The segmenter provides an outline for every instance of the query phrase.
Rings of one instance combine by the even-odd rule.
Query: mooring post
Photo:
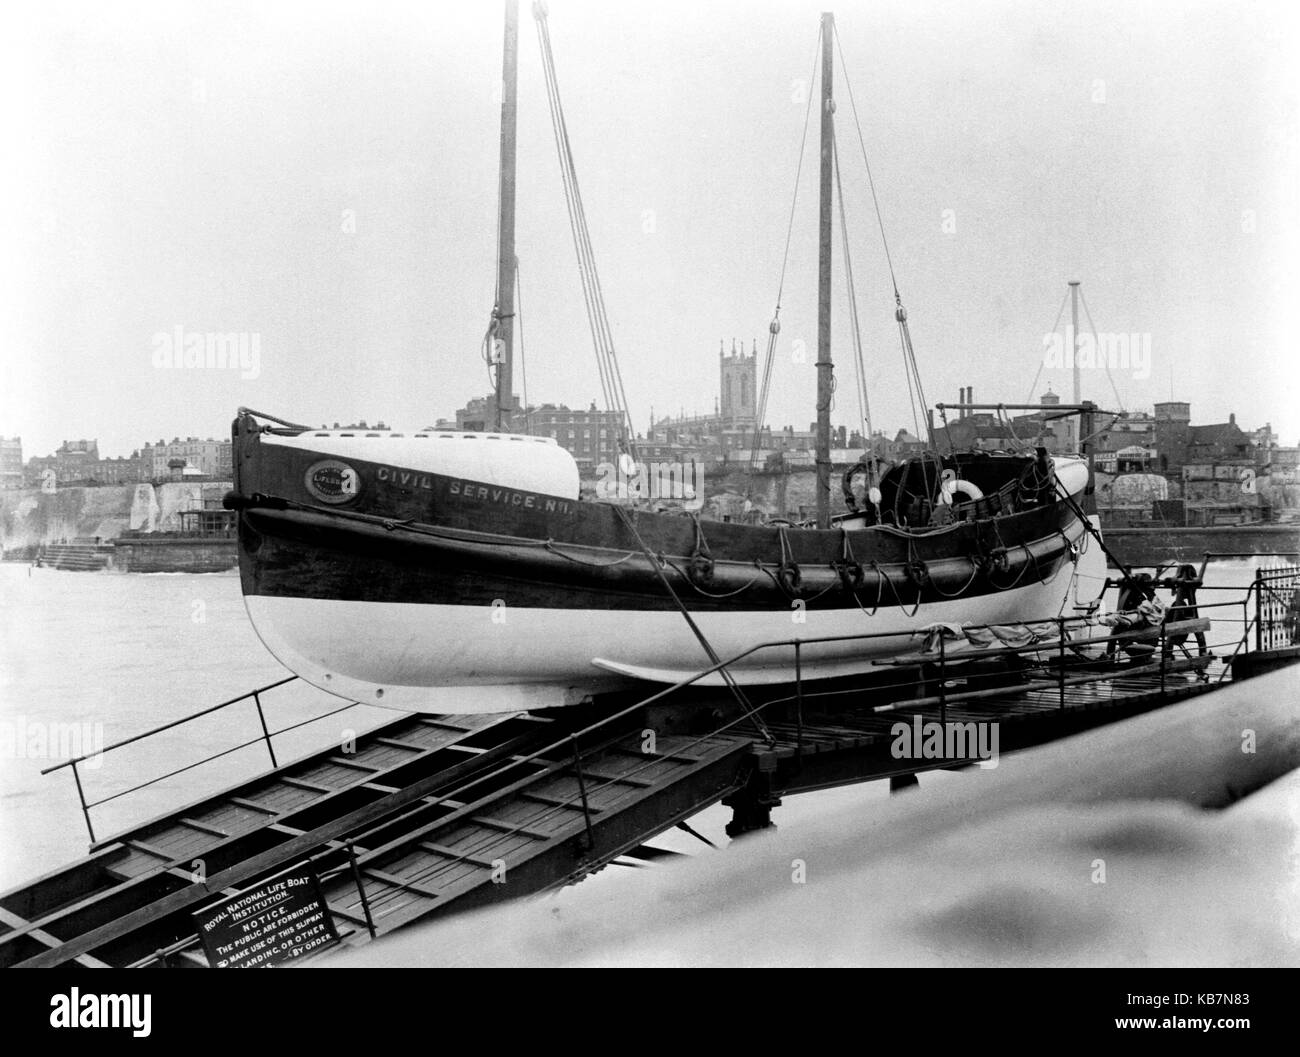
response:
[[[919,787],[919,777],[914,773],[908,773],[909,774],[895,775],[891,776],[889,780],[889,789],[892,796],[908,790]]]
[[[737,838],[753,832],[774,827],[770,817],[772,808],[780,805],[782,799],[774,793],[773,778],[777,762],[773,753],[759,755],[743,786],[723,798],[720,804],[732,808],[732,820],[724,827],[728,837]]]

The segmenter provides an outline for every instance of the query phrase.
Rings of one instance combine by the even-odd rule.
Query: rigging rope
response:
[[[1094,347],[1098,356],[1102,355],[1097,331],[1094,324],[1081,285],[1079,291],[1079,296],[1094,339]],[[1102,361],[1104,366],[1120,411],[1125,409],[1125,405],[1117,387],[1108,362],[1103,359]]]
[[[546,3],[536,2],[533,6],[549,106],[560,164],[562,181],[578,263],[586,308],[606,409],[619,415],[619,447],[636,460],[635,435],[599,278],[562,104],[547,21]]]
[[[808,94],[795,179],[795,184],[788,224],[785,246],[776,302],[779,311],[788,262],[789,252],[792,236],[799,184],[805,155],[812,103],[814,93],[813,89],[817,81],[817,54],[820,49],[822,37],[822,31],[819,23],[816,44],[814,50],[814,60],[808,84]]]
[[[698,641],[742,710],[751,720],[765,741],[769,746],[775,743],[775,739],[759,714],[750,703],[734,678],[673,588],[664,571],[663,567],[650,550],[637,529],[631,515],[622,506],[614,506],[614,512],[623,523],[665,588]]]
[[[901,302],[891,256],[889,250],[880,208],[859,119],[848,73],[848,67],[843,54],[838,28],[835,27],[835,40],[846,89],[858,136],[878,224],[882,239],[882,243],[897,304]]]
[[[860,417],[865,427],[865,437],[870,438],[873,434],[866,379],[864,358],[852,265],[837,142],[832,140],[832,151],[840,221],[841,237],[854,355]],[[869,485],[874,486],[876,482],[872,473]]]
[[[757,463],[762,449],[762,435],[764,426],[777,341],[780,330],[779,313],[780,307],[778,302],[776,313],[769,327],[769,337],[765,356],[763,376],[759,398],[756,405],[754,430],[750,450],[747,485],[747,498],[752,498],[754,490],[754,482],[758,467]]]
[[[1080,285],[1079,295],[1094,341],[1094,347],[1100,356],[1100,346],[1098,334]],[[1040,357],[1039,366],[1031,383],[1025,402],[1034,403],[1034,393],[1042,373],[1046,357]],[[1070,296],[1068,288],[1049,333],[1054,335],[1057,331]],[[1103,360],[1104,366],[1119,408],[1123,410],[1124,404],[1110,370],[1109,363]]]
[[[907,375],[916,437],[926,436],[932,446],[934,441],[927,430],[923,433],[920,422],[928,407],[916,360],[905,308],[902,303],[885,229],[859,117],[839,33],[835,28],[835,42],[844,76],[844,81],[864,163],[869,187],[881,237],[896,305],[895,317],[898,324],[905,371]]]
[[[514,262],[515,270],[515,286],[516,312],[518,323],[519,340],[518,359],[520,368],[525,425],[523,430],[527,434],[531,434],[531,412],[528,399],[524,350],[524,333],[521,284],[521,274],[517,255]]]
[[[808,82],[807,99],[784,250],[773,319],[769,325],[769,337],[765,357],[762,383],[757,403],[748,470],[747,497],[752,497],[758,457],[762,449],[762,432],[764,427],[777,339],[780,331],[780,311],[791,243],[801,175],[805,156],[812,104],[817,77],[818,56],[823,32],[819,24],[812,68]]]
[[[1046,355],[1039,355],[1039,365],[1024,403],[1033,403],[1035,391],[1046,361]],[[1063,299],[1056,318],[1048,333],[1055,336],[1070,296],[1068,288]]]
[[[909,393],[914,382],[916,398],[912,408],[917,438],[927,437],[931,446],[934,439],[929,437],[928,429],[923,429],[920,425],[920,418],[924,415],[928,405],[921,379],[907,320],[907,313],[900,300],[896,304],[895,317],[899,327],[900,343],[902,349],[905,369],[909,376]]]
[[[501,306],[500,269],[494,271],[494,286],[493,303],[488,324],[481,345],[481,351],[488,377],[490,391],[496,394],[498,382],[498,365],[494,356],[496,335],[502,322]],[[506,172],[503,167],[499,172],[496,217],[496,226],[493,238],[493,254],[499,252],[500,238],[505,197]]]
[[[496,335],[501,322],[499,311],[499,304],[494,304],[491,314],[490,321],[481,343],[481,352],[487,372],[490,389],[495,392],[497,384],[497,365],[494,358]]]

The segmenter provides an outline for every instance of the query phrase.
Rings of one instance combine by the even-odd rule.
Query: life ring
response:
[[[939,500],[942,505],[953,505],[955,493],[961,492],[967,497],[967,501],[975,501],[984,498],[982,490],[972,483],[960,478],[945,479],[941,484]]]

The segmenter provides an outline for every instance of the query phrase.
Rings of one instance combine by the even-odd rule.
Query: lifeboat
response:
[[[762,642],[863,635],[880,636],[802,645],[800,665],[806,679],[867,671],[880,658],[914,649],[923,629],[937,622],[1006,623],[1061,614],[1079,597],[1081,576],[1099,590],[1105,565],[1079,513],[1089,471],[1082,459],[979,452],[911,460],[893,468],[880,482],[880,500],[867,511],[849,511],[831,529],[710,522],[691,512],[660,513],[582,497],[574,458],[551,440],[503,433],[319,431],[276,423],[242,411],[233,426],[235,486],[225,505],[238,511],[241,585],[251,623],[271,653],[306,681],[349,699],[420,711],[492,711],[571,704],[634,682],[674,683],[712,664],[683,607],[720,658],[728,658]],[[793,646],[757,651],[727,668],[740,686],[793,680]]]

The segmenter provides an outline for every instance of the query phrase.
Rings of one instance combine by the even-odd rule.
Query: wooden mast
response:
[[[821,109],[819,221],[818,352],[817,363],[816,498],[817,528],[830,528],[830,410],[833,387],[833,364],[831,352],[831,287],[833,166],[834,162],[833,79],[834,15],[826,11],[821,17],[822,60],[821,67]]]
[[[500,140],[499,217],[497,268],[497,325],[495,339],[500,343],[497,367],[495,402],[495,428],[499,431],[510,426],[510,414],[514,411],[513,378],[513,358],[515,250],[515,217],[518,0],[506,0]]]
[[[1079,294],[1079,281],[1069,281],[1071,301],[1071,336],[1070,361],[1072,365],[1073,401],[1076,406],[1081,404],[1081,375],[1079,362],[1078,316]],[[1075,431],[1076,448],[1083,434],[1079,428],[1080,420],[1072,424]]]

